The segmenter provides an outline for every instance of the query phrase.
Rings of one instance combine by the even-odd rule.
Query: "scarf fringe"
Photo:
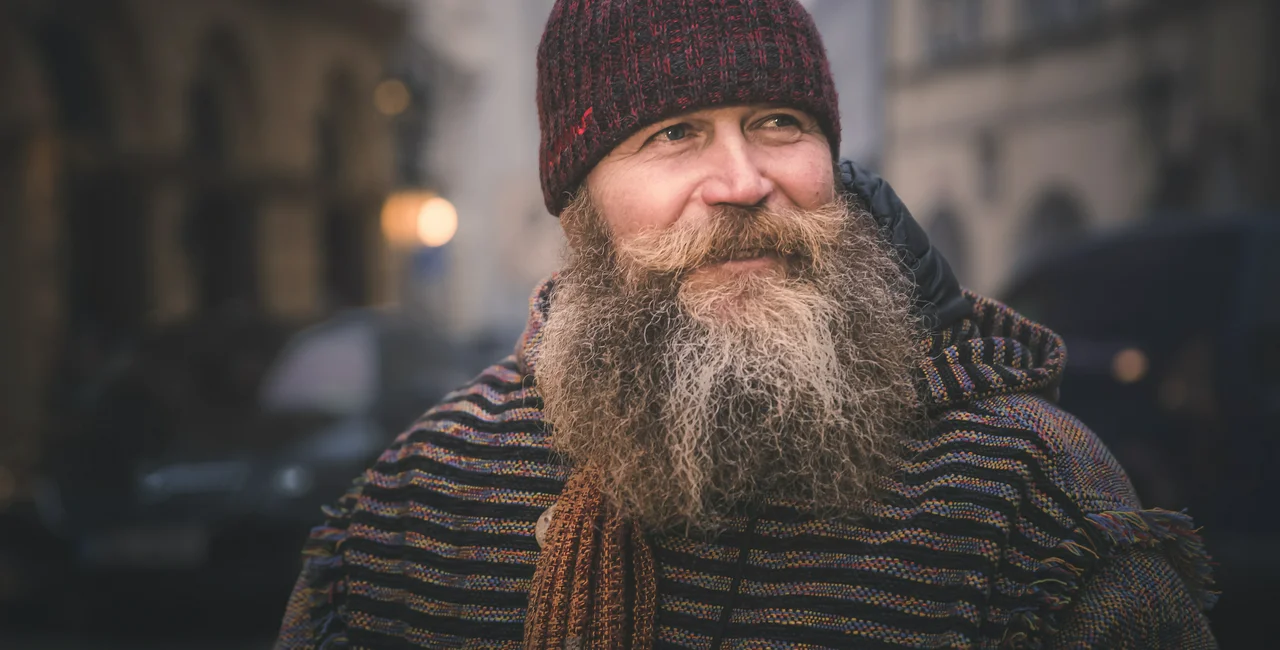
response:
[[[1075,529],[1075,539],[1064,540],[1057,548],[1062,555],[1047,559],[1030,592],[1031,605],[1014,611],[1000,648],[1037,650],[1043,648],[1046,640],[1059,630],[1065,611],[1069,609],[1078,590],[1088,575],[1105,559],[1115,557],[1131,548],[1160,550],[1183,579],[1193,596],[1206,611],[1215,606],[1219,594],[1211,590],[1213,564],[1197,528],[1193,527],[1191,518],[1185,513],[1158,509],[1107,511],[1084,515],[1088,526]]]

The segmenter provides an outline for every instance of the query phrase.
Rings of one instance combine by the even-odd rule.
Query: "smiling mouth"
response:
[[[770,267],[777,265],[785,265],[785,258],[776,252],[762,249],[756,249],[737,252],[701,266],[703,271],[714,271],[719,270],[735,272]]]
[[[739,251],[730,255],[725,259],[720,262],[737,261],[750,260],[768,256],[769,257],[778,257],[775,253],[761,249],[753,249],[749,250]]]

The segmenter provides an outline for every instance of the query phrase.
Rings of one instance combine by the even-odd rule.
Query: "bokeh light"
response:
[[[393,246],[401,248],[411,248],[420,245],[418,219],[426,203],[437,196],[428,190],[408,189],[394,192],[385,199],[381,215],[381,223],[384,237]]]
[[[374,104],[379,112],[387,116],[396,116],[406,111],[411,103],[411,96],[405,83],[398,79],[388,79],[379,83],[374,90]]]
[[[1147,374],[1148,364],[1147,356],[1141,350],[1134,348],[1125,348],[1115,354],[1112,360],[1112,373],[1114,378],[1121,383],[1130,384],[1138,382]]]
[[[458,225],[458,218],[456,210],[452,203],[441,197],[436,196],[426,201],[422,206],[417,215],[417,234],[421,243],[428,247],[437,247],[442,246],[450,241],[456,233]]]

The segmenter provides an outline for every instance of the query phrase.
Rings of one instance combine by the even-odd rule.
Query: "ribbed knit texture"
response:
[[[537,54],[537,101],[541,133],[539,168],[547,209],[557,216],[592,167],[616,145],[642,127],[686,111],[717,105],[775,103],[804,110],[814,116],[828,139],[834,157],[839,150],[840,130],[837,96],[822,43],[811,17],[797,0],[558,0],[552,9]]]
[[[626,648],[646,650],[652,646],[656,599],[656,586],[652,550],[642,532],[605,507],[599,472],[588,467],[574,471],[559,499],[531,587],[525,626],[525,650],[561,650],[576,639],[586,647]]]
[[[975,316],[925,341],[931,360],[921,368],[928,399],[940,418],[931,436],[914,443],[899,475],[883,483],[887,495],[859,520],[817,519],[797,504],[777,501],[744,516],[713,541],[674,535],[650,536],[657,600],[652,642],[654,648],[986,648],[1005,647],[1216,648],[1201,610],[1211,605],[1207,555],[1186,514],[1141,509],[1123,472],[1089,429],[1039,395],[1059,380],[1066,355],[1059,337],[993,301],[973,296]],[[535,567],[548,551],[535,541],[535,522],[563,493],[571,470],[553,457],[534,376],[551,283],[535,293],[530,321],[517,355],[488,369],[424,416],[392,445],[312,534],[302,574],[288,606],[277,648],[522,648]],[[619,647],[571,642],[564,647]]]

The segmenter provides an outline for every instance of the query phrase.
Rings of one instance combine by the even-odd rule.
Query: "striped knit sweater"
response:
[[[915,444],[899,473],[885,484],[887,496],[858,520],[818,519],[782,501],[744,517],[713,541],[658,535],[651,540],[658,570],[657,648],[775,648],[1216,647],[1202,611],[1212,605],[1206,555],[1185,514],[1141,509],[1124,472],[1090,430],[1045,397],[1056,388],[1066,357],[1060,337],[995,302],[974,295],[974,316],[927,340],[930,361],[921,368],[927,396],[939,419],[932,436]],[[539,552],[534,523],[556,500],[569,471],[552,453],[533,376],[551,282],[534,293],[530,322],[515,354],[448,396],[397,439],[314,531],[304,551],[304,567],[287,609],[277,648],[519,648],[528,590]]]

